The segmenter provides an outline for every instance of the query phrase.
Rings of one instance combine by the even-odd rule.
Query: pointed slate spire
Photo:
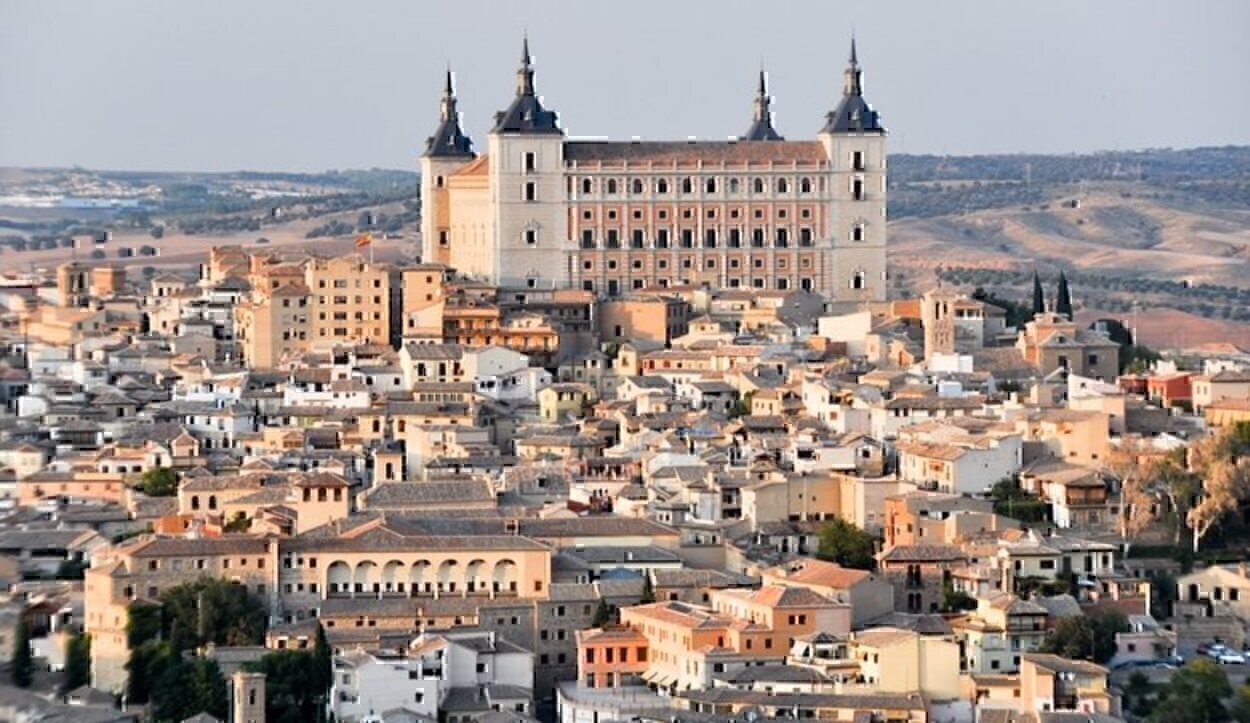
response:
[[[1035,270],[1033,281],[1032,312],[1034,317],[1045,312],[1045,300],[1044,293],[1039,273]]]
[[[473,157],[472,140],[464,134],[459,124],[459,115],[457,111],[452,71],[449,66],[446,72],[444,92],[440,104],[440,123],[435,132],[427,141],[425,157]]]
[[[771,99],[767,92],[766,75],[762,68],[759,74],[758,92],[755,100],[754,121],[742,139],[750,141],[779,141],[784,139],[775,129],[772,124]]]
[[[1073,310],[1068,281],[1064,273],[1060,271],[1055,311],[1057,314],[1066,318],[1070,321],[1073,319]]]
[[[533,81],[534,73],[532,63],[532,57],[529,51],[527,34],[523,36],[523,47],[520,65],[517,76],[517,96],[534,95],[534,86]]]
[[[862,72],[858,63],[856,40],[852,38],[850,56],[844,75],[843,97],[835,110],[829,113],[822,133],[852,133],[871,132],[884,133],[885,129],[881,123],[880,117],[863,98]]]
[[[535,91],[533,64],[526,35],[523,39],[521,62],[517,72],[517,86],[515,98],[507,109],[496,114],[495,132],[526,133],[562,133],[557,123],[557,117],[555,113],[544,108]]]

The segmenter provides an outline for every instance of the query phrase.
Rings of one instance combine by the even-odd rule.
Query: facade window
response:
[[[609,179],[607,182],[607,192],[609,195],[613,195],[617,194],[618,190],[618,183],[616,179]]]
[[[852,169],[856,171],[862,171],[866,170],[866,162],[865,153],[862,151],[854,151],[852,154]]]
[[[759,178],[755,178],[753,181],[753,193],[765,193],[765,183],[763,179]]]
[[[537,200],[537,184],[534,182],[526,182],[524,186],[524,200],[528,202],[533,202]]]
[[[731,194],[735,194],[739,193],[740,189],[740,179],[736,178],[730,178],[728,182],[728,189]]]
[[[583,178],[581,184],[581,193],[588,195],[592,193],[593,183],[590,178]]]
[[[716,193],[717,189],[717,182],[714,177],[710,177],[706,179],[704,188],[705,192],[711,194]]]
[[[619,231],[616,229],[609,229],[607,232],[606,244],[608,248],[616,249],[620,248],[620,244]]]
[[[799,192],[802,194],[808,194],[812,192],[812,183],[810,178],[805,177],[800,179],[799,184]]]
[[[852,228],[851,235],[851,240],[857,242],[861,242],[865,240],[866,236],[866,228],[864,223],[860,222],[855,224]]]
[[[644,248],[645,238],[643,229],[634,229],[631,234],[631,247],[635,249],[640,249]]]
[[[851,288],[855,290],[862,290],[867,288],[866,283],[866,274],[861,271],[856,271],[851,280]]]
[[[594,234],[592,230],[588,229],[584,229],[582,232],[581,243],[581,248],[586,249],[591,249],[595,248]]]
[[[811,228],[804,227],[799,230],[799,241],[801,246],[811,246],[813,242],[813,236]]]
[[[687,177],[682,179],[681,188],[681,192],[684,194],[688,194],[693,193],[693,178]]]
[[[538,241],[538,235],[536,229],[526,229],[524,232],[524,240],[527,245],[536,245]]]
[[[668,229],[658,229],[656,232],[656,237],[655,244],[657,248],[663,248],[665,249],[669,247],[669,233]]]
[[[634,194],[643,194],[643,182],[639,179],[633,179],[631,182],[631,192]]]
[[[523,167],[526,172],[532,172],[536,170],[536,154],[533,152],[525,152],[523,155]]]
[[[865,185],[863,178],[856,178],[852,180],[851,189],[853,200],[859,201],[866,200]]]
[[[728,233],[728,246],[731,248],[739,248],[741,245],[741,231],[737,228],[731,228]]]
[[[663,194],[667,194],[669,191],[669,183],[667,179],[658,179],[656,182],[656,193]]]
[[[790,189],[788,179],[783,178],[778,180],[776,185],[778,193],[788,193]]]
[[[716,248],[717,244],[716,231],[715,229],[706,229],[705,231],[704,248]]]

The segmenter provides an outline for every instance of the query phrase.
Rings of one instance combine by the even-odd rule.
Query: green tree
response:
[[[656,598],[653,583],[649,574],[644,571],[643,578],[644,582],[643,589],[640,599],[640,604],[648,604],[656,602]]]
[[[152,693],[153,717],[159,721],[181,721],[201,713],[207,713],[221,719],[226,719],[228,704],[227,685],[216,662],[207,658],[174,656],[169,660],[159,676],[158,684]]]
[[[263,640],[267,616],[264,604],[257,598],[249,594],[245,586],[238,583],[207,577],[202,577],[194,581],[166,589],[160,595],[162,631],[177,651],[190,650],[211,642],[218,645],[245,645],[258,644]]]
[[[30,630],[29,623],[24,608],[19,614],[14,636],[10,673],[11,682],[16,686],[22,688],[29,687],[33,681],[34,667],[30,641]]]
[[[977,607],[977,600],[973,597],[961,591],[956,591],[951,583],[944,584],[942,610],[945,612],[951,612],[975,610]]]
[[[127,701],[133,704],[145,704],[150,701],[158,681],[170,666],[175,658],[171,645],[167,641],[151,639],[132,646],[129,659],[126,664],[127,676]]]
[[[151,497],[162,497],[176,495],[178,482],[177,474],[173,469],[166,467],[157,467],[148,470],[141,475],[139,482],[135,485],[138,490]]]
[[[249,670],[266,674],[266,704],[267,720],[276,723],[302,723],[318,720],[319,710],[323,710],[324,692],[316,687],[320,678],[317,671],[318,663],[314,652],[303,650],[279,650],[264,656],[259,662],[247,666]]]
[[[1097,663],[1106,663],[1116,652],[1115,634],[1129,631],[1128,619],[1122,614],[1116,611],[1109,611],[1093,615],[1070,616],[1060,619],[1053,632],[1043,643],[1042,651],[1059,655],[1067,658],[1092,660]]]
[[[819,534],[819,544],[816,556],[820,559],[835,562],[844,567],[868,570],[874,569],[875,540],[871,535],[853,524],[839,518],[835,518],[824,525]]]
[[[591,626],[595,628],[601,628],[608,624],[611,620],[611,613],[608,605],[605,599],[600,597],[596,606],[591,622]]]
[[[333,650],[329,644],[326,636],[324,627],[319,623],[313,651],[314,665],[314,689],[318,691],[319,701],[318,712],[319,718],[323,719],[326,707],[330,700],[331,689],[333,682]]]
[[[1216,662],[1208,658],[1196,658],[1174,673],[1159,699],[1146,719],[1147,723],[1213,723],[1230,719],[1229,712],[1222,701],[1234,692],[1225,673]]]
[[[78,633],[68,644],[66,653],[65,676],[62,687],[65,692],[89,684],[90,680],[90,657],[91,639],[88,633]]]
[[[1123,688],[1125,707],[1138,715],[1146,715],[1149,711],[1153,704],[1151,699],[1154,689],[1147,675],[1140,670],[1136,670],[1131,675]]]

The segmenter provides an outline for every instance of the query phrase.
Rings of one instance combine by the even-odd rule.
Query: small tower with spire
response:
[[[758,90],[754,105],[754,116],[752,124],[741,139],[748,141],[780,141],[785,139],[775,130],[772,122],[771,99],[768,93],[765,71],[761,69],[759,73]]]
[[[827,269],[835,309],[845,311],[860,309],[871,303],[883,302],[887,299],[886,257],[885,130],[878,113],[865,101],[862,71],[859,62],[856,41],[852,38],[848,62],[843,75],[842,97],[834,109],[827,114],[825,124],[817,136],[824,147],[831,166],[831,198],[829,210],[832,254],[827,255],[831,268]]]
[[[461,129],[452,71],[449,67],[446,72],[443,93],[440,103],[440,121],[434,133],[426,140],[426,147],[421,159],[421,190],[422,206],[421,223],[422,245],[422,261],[449,264],[451,243],[450,237],[448,184],[451,176],[476,158],[471,140]]]
[[[486,232],[489,246],[485,253],[475,253],[456,266],[465,273],[496,280],[501,286],[517,289],[552,289],[562,285],[568,274],[564,245],[569,238],[564,155],[565,137],[555,112],[545,107],[536,87],[534,62],[525,36],[516,77],[515,95],[508,107],[496,114],[494,126],[488,136],[487,166],[489,176],[496,183],[490,195],[489,228]]]

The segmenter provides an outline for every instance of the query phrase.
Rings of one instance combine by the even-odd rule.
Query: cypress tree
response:
[[[11,663],[11,680],[14,685],[21,688],[28,688],[33,681],[34,671],[34,665],[31,648],[29,623],[24,608],[19,616],[15,633]]]
[[[1033,278],[1033,286],[1032,313],[1034,317],[1045,312],[1045,301],[1044,294],[1040,277],[1036,269]]]
[[[1070,321],[1073,319],[1073,309],[1068,282],[1062,270],[1059,277],[1057,298],[1055,310],[1057,314],[1066,318]]]

